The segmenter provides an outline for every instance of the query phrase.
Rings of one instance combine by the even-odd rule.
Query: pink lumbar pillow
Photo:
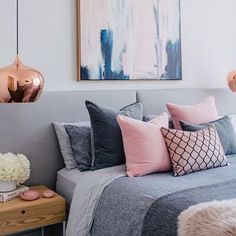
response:
[[[213,96],[209,96],[204,100],[200,103],[192,106],[193,105],[179,105],[168,103],[166,106],[170,113],[171,114],[175,129],[177,129],[181,130],[181,127],[179,121],[181,120],[186,121],[193,124],[198,124],[210,122],[219,118],[215,103],[215,100]]]
[[[181,176],[190,173],[202,170],[213,168],[220,167],[228,165],[228,163],[216,129],[213,125],[208,128],[194,132],[162,128],[161,130],[166,142],[172,162],[174,176]]]
[[[117,116],[117,120],[121,129],[126,159],[127,172],[128,176],[141,176],[156,172],[162,172],[171,170],[171,164],[165,142],[161,132],[161,127],[168,127],[168,113],[163,113],[163,114],[153,119],[148,122],[144,122],[127,117],[119,115]]]

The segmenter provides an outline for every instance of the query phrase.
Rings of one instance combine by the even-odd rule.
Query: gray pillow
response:
[[[222,145],[225,153],[225,155],[229,155],[236,154],[236,136],[231,120],[229,116],[225,116],[217,120],[211,122],[198,125],[191,124],[187,122],[183,121],[180,121],[180,124],[183,130],[188,131],[197,131],[201,129],[204,129],[208,127],[213,123],[216,128],[217,132]]]
[[[234,128],[235,133],[236,131],[236,115],[229,115],[229,116],[231,120],[231,122]]]
[[[78,166],[74,158],[74,155],[72,150],[70,141],[69,136],[66,131],[65,129],[65,125],[84,126],[88,127],[89,125],[90,127],[90,122],[88,121],[84,122],[76,122],[72,123],[60,122],[53,122],[54,127],[58,140],[60,148],[61,153],[64,160],[65,166],[67,170],[78,168]]]
[[[129,105],[119,110],[114,109],[106,107],[99,106],[87,100],[85,103],[89,113],[92,129],[91,135],[92,135],[91,141],[92,149],[92,169],[94,170],[119,165],[125,163],[125,157],[124,153],[122,137],[120,128],[118,123],[116,119],[117,115],[120,114],[136,119],[142,120],[143,114],[143,108],[141,103],[139,102]]]
[[[144,116],[143,117],[143,121],[146,122],[147,122],[157,117],[159,115],[146,115]],[[173,119],[169,118],[169,129],[174,129],[174,125],[172,120]]]
[[[91,148],[91,127],[89,126],[81,126],[65,125],[65,128],[70,138],[71,147],[73,151],[74,157],[77,163],[78,167],[80,171],[90,170],[91,168],[92,159]]]

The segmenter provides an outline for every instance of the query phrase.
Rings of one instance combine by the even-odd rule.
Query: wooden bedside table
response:
[[[32,190],[37,190],[40,194],[40,198],[34,201],[25,201],[20,198],[15,199],[4,203],[0,203],[0,235],[5,235],[25,231],[31,229],[38,228],[42,227],[42,236],[44,235],[44,227],[47,226],[59,223],[63,223],[63,236],[65,236],[65,229],[66,207],[66,200],[56,193],[53,198],[43,198],[42,193],[47,190],[50,190],[46,186],[41,185],[29,188]]]

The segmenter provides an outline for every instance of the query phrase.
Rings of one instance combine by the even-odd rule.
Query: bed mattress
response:
[[[73,169],[69,171],[64,168],[57,172],[57,174],[56,191],[62,196],[66,199],[68,205],[72,204],[71,203],[75,187],[81,173],[78,169]]]
[[[91,235],[105,235],[114,236],[118,235],[127,236],[156,236],[176,235],[176,226],[178,213],[186,207],[202,202],[217,200],[222,200],[236,197],[235,185],[236,175],[236,156],[232,155],[227,157],[230,164],[229,166],[205,170],[178,177],[173,177],[173,174],[169,172],[165,173],[160,173],[139,177],[131,178],[125,177],[117,179],[105,188],[97,206],[91,232]],[[228,185],[229,182],[234,185]]]
[[[217,200],[221,200],[236,197],[236,184],[234,184],[236,179],[235,173],[236,167],[236,156],[228,156],[229,166],[202,171],[179,177],[174,177],[171,172],[148,175],[143,177],[129,178],[125,175],[125,168],[118,167],[107,168],[95,171],[80,172],[77,170],[70,171],[62,170],[58,172],[57,190],[66,198],[69,205],[74,194],[67,227],[67,235],[115,235],[129,236],[146,235],[176,235],[176,217],[170,221],[166,220],[158,220],[163,218],[163,215],[173,218],[173,214],[167,214],[169,208],[174,209],[177,216],[184,208],[180,208],[182,202],[189,202],[191,206],[196,203],[208,201],[213,200],[218,196]],[[172,221],[172,226],[155,227],[160,224]],[[164,229],[164,232],[156,233],[157,231]],[[195,199],[202,196],[202,199]],[[151,230],[155,234],[150,234]],[[166,233],[168,229],[170,234]],[[159,205],[162,198],[161,206]],[[203,193],[206,189],[206,194]],[[164,209],[163,213],[160,211]]]

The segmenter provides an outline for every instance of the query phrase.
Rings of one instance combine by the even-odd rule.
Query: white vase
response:
[[[12,191],[16,189],[16,182],[14,181],[0,181],[0,192],[7,192]]]

